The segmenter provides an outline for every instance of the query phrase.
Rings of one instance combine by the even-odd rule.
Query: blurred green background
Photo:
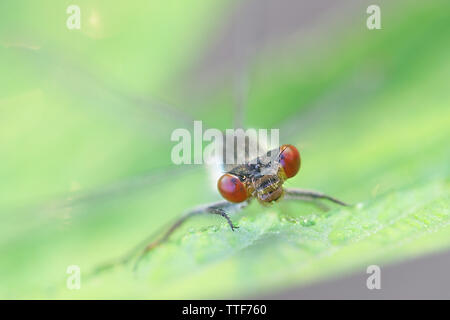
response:
[[[365,9],[372,3],[344,1],[340,7],[330,1],[322,1],[323,9],[300,0],[289,14],[294,23],[278,30],[276,22],[285,20],[281,12],[270,15],[271,1],[161,1],[5,1],[0,2],[0,253],[0,298],[237,298],[275,291],[361,270],[374,263],[382,265],[450,247],[449,179],[450,97],[450,3],[446,1],[381,1],[382,30],[367,30]],[[188,208],[219,199],[217,191],[212,188],[205,169],[199,166],[174,166],[170,159],[170,133],[177,128],[192,128],[192,120],[203,120],[207,126],[223,129],[232,127],[238,77],[246,79],[245,116],[247,125],[256,128],[280,128],[282,142],[298,145],[302,155],[302,171],[286,185],[320,190],[359,205],[352,209],[335,208],[326,214],[307,204],[281,203],[265,209],[256,203],[231,218],[241,227],[233,234],[221,217],[200,217],[192,220],[167,243],[148,254],[135,273],[131,266],[119,267],[92,277],[86,277],[97,265],[117,257]],[[81,290],[66,289],[66,268],[71,265],[81,266]],[[72,3],[81,7],[81,30],[68,30],[66,9]]]

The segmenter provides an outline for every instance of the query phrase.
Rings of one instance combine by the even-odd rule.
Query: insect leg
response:
[[[229,208],[234,205],[227,201],[223,201],[221,202],[197,208],[190,211],[175,221],[173,223],[161,237],[149,243],[144,249],[143,254],[144,254],[167,240],[186,220],[193,216],[205,213],[218,214],[225,218],[233,231],[236,226],[234,226],[231,220],[227,214],[224,209]]]
[[[98,267],[94,272],[94,274],[111,268],[118,265],[122,265],[126,264],[130,261],[140,252],[141,252],[140,256],[136,264],[139,262],[143,255],[164,242],[187,220],[192,217],[197,215],[207,213],[220,215],[226,219],[232,230],[239,227],[234,225],[225,210],[230,211],[236,211],[241,209],[249,203],[247,202],[236,204],[225,201],[219,202],[195,208],[187,212],[183,215],[164,228],[160,230],[155,234],[153,234],[142,242],[121,258]],[[161,236],[157,237],[159,233]]]
[[[310,203],[315,206],[320,210],[325,212],[329,210],[329,207],[323,203],[318,199],[314,199],[310,197],[301,196],[297,196],[287,195],[285,191],[285,194],[283,198],[284,200],[303,201]]]
[[[165,233],[159,238],[147,244],[136,262],[134,269],[136,269],[139,263],[142,258],[146,253],[162,243],[168,240],[171,234],[177,229],[189,218],[195,215],[206,213],[216,214],[220,215],[226,219],[233,232],[238,227],[234,225],[228,215],[224,209],[230,209],[239,210],[247,205],[246,203],[241,203],[237,204],[231,203],[227,201],[222,201],[217,203],[216,203],[197,208],[190,211],[175,221]]]
[[[350,206],[350,205],[340,200],[322,193],[317,191],[312,190],[298,189],[285,189],[284,191],[286,199],[308,200],[325,199],[343,206]]]
[[[208,210],[209,213],[216,214],[220,215],[226,219],[232,231],[235,229],[239,228],[239,227],[233,224],[230,218],[226,212],[223,209],[219,208],[213,207]]]

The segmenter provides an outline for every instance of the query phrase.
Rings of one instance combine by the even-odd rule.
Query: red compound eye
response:
[[[222,196],[227,200],[231,202],[237,203],[245,201],[248,197],[247,191],[244,185],[239,178],[231,174],[226,174],[222,175],[218,182],[218,189]]]
[[[301,160],[299,152],[295,146],[291,145],[282,145],[280,148],[280,163],[282,166],[287,177],[288,178],[290,178],[296,175],[300,168],[301,162]]]

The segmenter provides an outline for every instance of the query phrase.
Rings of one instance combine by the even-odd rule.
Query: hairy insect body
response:
[[[256,198],[262,205],[267,205],[271,202],[276,201],[281,199],[283,194],[283,190],[282,186],[286,178],[283,168],[277,163],[273,162],[273,158],[268,162],[264,162],[264,157],[259,157],[254,161],[234,168],[229,173],[239,178],[239,179],[244,185],[247,192],[248,198]],[[273,150],[272,152],[278,155],[278,150]]]

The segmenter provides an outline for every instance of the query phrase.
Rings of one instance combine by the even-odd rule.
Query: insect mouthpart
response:
[[[265,202],[265,203],[274,201],[278,200],[282,196],[283,192],[282,186],[283,182],[278,175],[265,175],[253,178],[253,183],[254,189],[256,193],[256,196],[260,202]]]

